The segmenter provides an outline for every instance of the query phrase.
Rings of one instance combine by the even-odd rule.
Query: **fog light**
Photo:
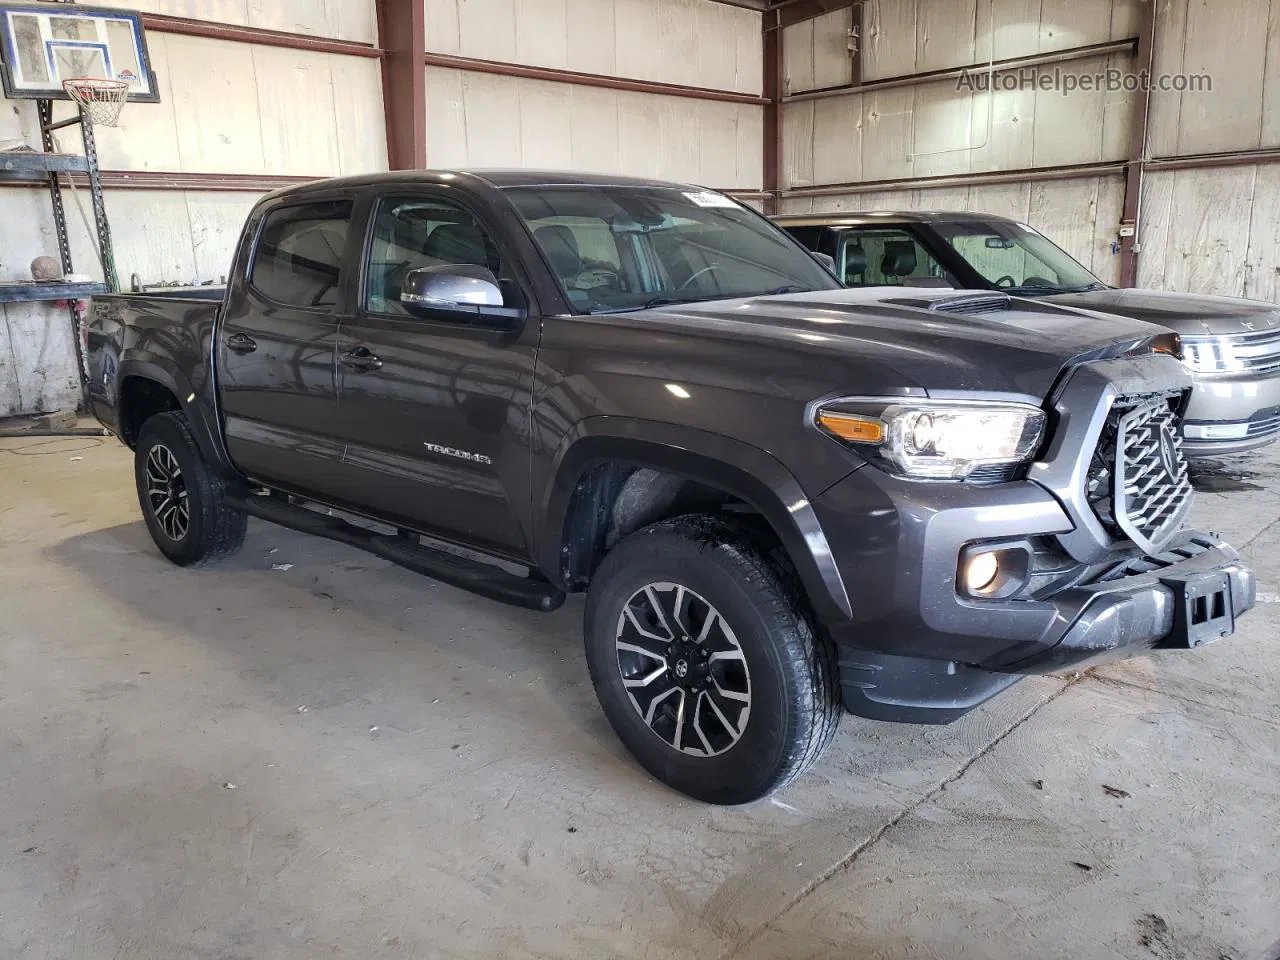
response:
[[[1000,574],[1000,566],[998,556],[995,552],[983,552],[970,555],[964,565],[965,590],[971,594],[981,594],[991,589],[996,582]]]

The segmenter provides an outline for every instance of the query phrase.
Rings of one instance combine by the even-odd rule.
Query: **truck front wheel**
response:
[[[226,504],[224,481],[209,468],[203,459],[185,417],[181,413],[169,412],[147,418],[140,431],[135,449],[135,475],[138,497],[146,525],[156,545],[169,560],[180,566],[195,566],[218,561],[236,552],[244,542],[248,516]]]
[[[651,774],[671,787],[697,799],[718,804],[745,804],[782,788],[812,766],[834,736],[841,711],[833,649],[813,630],[798,592],[744,529],[713,516],[691,516],[657,523],[628,536],[607,555],[592,578],[585,614],[586,655],[591,676],[604,712],[621,740]]]

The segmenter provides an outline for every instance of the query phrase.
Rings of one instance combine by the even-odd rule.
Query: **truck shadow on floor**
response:
[[[524,699],[536,700],[538,710],[554,710],[615,757],[624,756],[598,708],[582,655],[581,598],[571,598],[560,611],[542,614],[503,605],[423,577],[351,547],[253,520],[244,547],[237,555],[212,568],[186,569],[173,566],[158,552],[141,520],[60,541],[47,555],[78,573],[107,600],[106,609],[122,605],[134,613],[129,624],[103,624],[103,632],[119,631],[125,640],[132,624],[147,623],[182,642],[195,642],[243,678],[268,686],[270,696],[282,696],[281,687],[299,702],[377,700],[387,687],[422,681],[427,704],[442,684],[467,698],[476,712],[491,709],[519,717]],[[306,693],[307,686],[327,689],[329,693]]]

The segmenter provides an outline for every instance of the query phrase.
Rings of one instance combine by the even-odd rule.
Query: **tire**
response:
[[[615,732],[644,768],[661,781],[692,798],[715,804],[734,805],[755,801],[789,784],[815,763],[835,735],[841,712],[834,647],[815,632],[798,586],[784,568],[770,563],[768,546],[744,528],[712,516],[695,515],[653,524],[625,538],[605,557],[592,579],[586,605],[584,632],[588,666],[600,703]],[[664,629],[665,618],[676,615],[678,630]],[[656,602],[664,611],[663,621],[651,615]]]
[[[204,461],[185,417],[181,413],[170,412],[152,416],[142,426],[135,449],[135,478],[139,502],[146,525],[157,547],[172,562],[180,566],[198,566],[217,562],[235,553],[243,544],[247,528],[247,515],[227,505],[225,481],[213,472]],[[172,479],[165,481],[166,474],[172,474]]]

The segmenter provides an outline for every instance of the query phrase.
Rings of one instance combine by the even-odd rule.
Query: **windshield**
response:
[[[1106,287],[1097,278],[1060,248],[1028,225],[1010,222],[966,223],[933,223],[936,230],[973,269],[994,286],[1007,292],[1031,294],[1077,292]]]
[[[507,189],[507,194],[529,227],[575,311],[591,313],[631,310],[674,303],[841,288],[835,278],[784,232],[760,216],[718,193],[688,189],[652,187],[569,186]]]

